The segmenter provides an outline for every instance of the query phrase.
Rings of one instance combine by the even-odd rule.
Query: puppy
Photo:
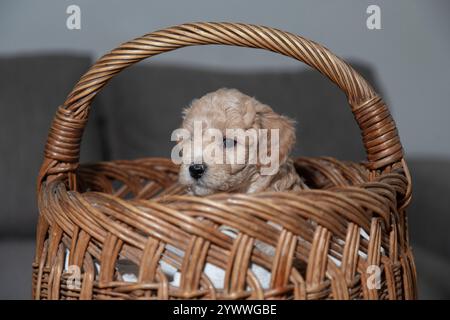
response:
[[[202,196],[220,192],[228,192],[251,193],[263,191],[275,191],[296,190],[307,188],[295,170],[292,160],[288,157],[295,143],[295,134],[294,121],[276,113],[268,106],[234,89],[227,89],[223,88],[195,100],[184,111],[182,128],[191,134],[189,139],[184,139],[180,143],[184,151],[187,143],[191,147],[190,154],[195,153],[202,155],[200,160],[196,155],[192,156],[193,161],[185,161],[180,165],[179,182],[187,187],[190,194]],[[260,163],[261,150],[258,150],[258,155],[256,160],[251,162],[249,157],[250,147],[256,144],[262,145],[264,135],[259,134],[255,136],[258,141],[243,140],[227,136],[227,129],[241,129],[245,132],[255,131],[259,133],[266,129],[268,135],[266,141],[268,153],[272,162],[273,158],[279,162],[275,171],[267,175],[262,172],[269,167],[274,163]],[[223,148],[224,152],[222,164],[211,160],[205,160],[204,153],[207,143],[216,143],[215,147]],[[245,153],[245,162],[238,163],[230,161],[231,151],[238,147],[244,147]],[[202,142],[195,144],[193,137],[196,123],[201,125]],[[211,141],[211,136],[207,134],[208,129],[214,129],[223,135],[222,141]],[[272,146],[277,147],[278,158],[274,157]],[[278,130],[278,139],[272,140],[277,134]]]

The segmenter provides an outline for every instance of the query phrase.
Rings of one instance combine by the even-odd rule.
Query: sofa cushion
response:
[[[408,210],[408,214],[410,237],[413,244],[417,244],[429,251],[430,255],[440,255],[448,261],[450,261],[450,234],[447,229],[450,224],[450,164],[450,160],[427,158],[417,158],[407,159],[412,178],[412,200]]]
[[[0,264],[0,300],[5,299],[31,299],[32,289],[32,264],[34,256],[35,244],[34,239],[25,237],[23,238],[10,239],[0,238],[0,255],[2,260]]]
[[[2,180],[0,187],[0,236],[34,234],[37,215],[36,195],[35,191],[37,174],[43,157],[44,146],[49,128],[57,106],[63,103],[65,98],[78,79],[91,63],[90,58],[83,56],[43,55],[42,56],[0,57],[0,176]],[[82,158],[87,160],[100,159],[102,150],[96,123],[95,111],[83,142]]]

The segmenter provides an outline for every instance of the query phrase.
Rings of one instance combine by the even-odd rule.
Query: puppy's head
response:
[[[184,140],[180,143],[184,151],[189,150],[190,161],[184,161],[180,168],[179,179],[180,183],[187,186],[194,195],[206,195],[218,192],[246,192],[247,188],[259,177],[263,166],[271,166],[267,159],[272,160],[277,155],[277,165],[282,165],[286,160],[295,142],[295,131],[293,121],[276,113],[269,107],[235,89],[220,89],[193,101],[190,106],[184,110],[182,128],[190,133],[190,138]],[[265,156],[266,161],[262,164],[260,146],[265,142],[267,146],[264,152],[269,152]],[[272,139],[273,129],[277,129],[277,139]],[[264,138],[264,132],[269,133]],[[269,154],[275,150],[276,154]],[[275,142],[277,148],[273,149]]]

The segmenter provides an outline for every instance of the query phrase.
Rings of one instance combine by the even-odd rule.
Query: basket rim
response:
[[[155,204],[170,206],[171,203],[182,202],[193,204],[215,206],[222,206],[242,202],[249,203],[253,202],[271,207],[281,214],[284,212],[275,208],[285,201],[301,203],[303,201],[309,203],[312,198],[316,200],[315,207],[320,208],[318,197],[336,197],[340,201],[357,205],[360,197],[371,197],[377,200],[378,206],[371,206],[374,216],[367,217],[364,226],[361,226],[361,221],[344,213],[343,217],[369,231],[370,227],[370,218],[379,216],[388,231],[396,221],[391,221],[392,215],[385,213],[391,211],[386,208],[395,206],[406,207],[409,203],[410,199],[408,179],[400,166],[395,172],[381,172],[378,176],[372,177],[366,181],[361,183],[336,186],[328,190],[318,189],[305,189],[294,191],[266,191],[251,193],[219,193],[201,197],[185,194],[164,195],[148,199],[124,199],[118,196],[98,191],[81,191],[73,190],[67,186],[66,176],[62,175],[55,179],[43,182],[39,195],[39,199],[49,205],[48,197],[54,196],[58,192],[65,192],[69,197],[67,201],[74,198],[80,198],[94,205],[96,200],[92,200],[90,196],[106,194],[108,201],[113,201],[122,205],[127,205],[136,207]],[[155,161],[161,165],[161,161],[170,166],[176,167],[169,158],[151,157],[131,160],[121,160],[103,161],[87,164],[85,166],[100,164],[116,163],[123,164],[130,164],[134,162]],[[348,197],[347,193],[364,194],[354,198]],[[52,203],[59,206],[60,195]],[[314,157],[301,157],[297,159],[315,159]],[[334,159],[329,157],[318,157],[317,159]],[[326,223],[332,230],[334,225]],[[274,205],[267,202],[269,198]],[[328,204],[324,203],[324,207],[328,208]],[[42,196],[48,198],[43,201]],[[357,162],[345,162],[355,164]],[[229,214],[234,214],[230,210]],[[80,169],[84,168],[83,164]],[[390,198],[387,194],[391,194]]]

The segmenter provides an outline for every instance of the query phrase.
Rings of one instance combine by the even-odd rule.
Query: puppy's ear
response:
[[[268,150],[270,150],[271,136],[271,129],[279,129],[279,160],[280,164],[286,161],[295,144],[296,139],[295,128],[295,121],[285,116],[275,113],[269,106],[262,104],[258,102],[255,106],[256,114],[256,121],[261,129],[268,129]]]
[[[243,103],[244,107],[244,109],[243,107],[244,112],[242,116],[244,123],[245,128],[251,127],[254,126],[256,118],[256,109],[258,104],[261,104],[253,98],[247,97],[246,98]]]

